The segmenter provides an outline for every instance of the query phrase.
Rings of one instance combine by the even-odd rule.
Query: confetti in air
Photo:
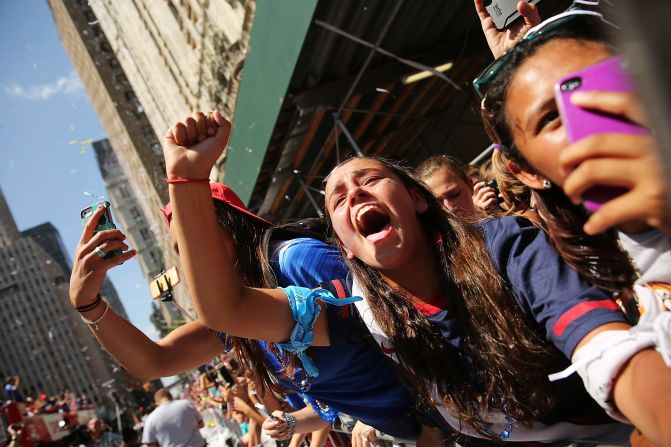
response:
[[[93,138],[90,138],[85,140],[79,141],[75,139],[70,140],[67,142],[71,145],[79,144],[80,146],[79,154],[82,155],[85,153],[89,145],[90,145],[94,142]]]

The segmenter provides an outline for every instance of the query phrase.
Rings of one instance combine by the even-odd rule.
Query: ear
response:
[[[417,214],[422,214],[428,211],[429,205],[422,193],[417,188],[413,188],[409,191],[412,197],[415,205],[415,210]]]
[[[545,178],[534,171],[525,163],[521,164],[512,160],[507,160],[507,166],[510,172],[519,180],[531,189],[545,189],[543,185],[543,181]]]
[[[337,242],[339,246],[343,251],[348,259],[350,259],[350,260],[354,258],[354,254],[344,245],[340,239],[338,239]]]

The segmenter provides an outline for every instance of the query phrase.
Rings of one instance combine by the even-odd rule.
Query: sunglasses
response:
[[[577,19],[592,18],[596,18],[606,24],[616,28],[618,27],[605,19],[601,13],[595,11],[580,9],[570,9],[546,20],[528,31],[518,44],[522,42],[529,41],[550,33]],[[499,74],[509,61],[517,46],[516,46],[499,58],[490,63],[473,81],[473,86],[480,99],[484,100],[486,93],[485,88],[487,84]],[[588,0],[577,0],[573,3],[594,6],[598,6],[598,1],[593,2]]]

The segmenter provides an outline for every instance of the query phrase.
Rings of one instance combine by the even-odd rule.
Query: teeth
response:
[[[362,221],[362,215],[369,210],[377,208],[375,205],[363,205],[358,211],[356,215],[356,218],[357,222],[361,223]]]

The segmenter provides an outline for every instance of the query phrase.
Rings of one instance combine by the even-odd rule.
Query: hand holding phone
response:
[[[91,218],[96,210],[102,205],[105,209],[105,210],[99,219],[95,229],[94,234],[100,231],[113,229],[117,228],[112,220],[111,205],[108,201],[100,201],[82,210],[80,214],[82,221],[82,226],[85,226]],[[122,250],[112,250],[106,254],[104,258],[107,259],[121,254]]]
[[[484,5],[487,12],[491,18],[498,31],[511,27],[514,21],[521,17],[521,15],[518,10],[517,6],[520,0],[484,0]],[[526,0],[527,3],[536,4],[541,0]]]
[[[270,419],[277,420],[277,418],[268,411],[268,410],[263,404],[259,403],[255,403],[254,405],[255,409],[265,417]]]
[[[648,133],[647,129],[636,124],[621,116],[612,115],[578,106],[571,101],[571,97],[574,93],[583,91],[622,92],[633,92],[635,88],[628,71],[627,61],[621,56],[617,56],[572,74],[560,80],[555,87],[555,96],[560,115],[570,143],[574,143],[594,134],[633,134],[638,135]],[[595,185],[582,194],[583,204],[588,210],[593,212],[599,209],[602,204],[624,193],[628,190],[619,186]]]

